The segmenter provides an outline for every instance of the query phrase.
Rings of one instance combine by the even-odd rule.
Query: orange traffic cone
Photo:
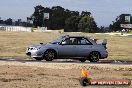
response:
[[[87,77],[87,79],[89,75],[88,71],[84,71],[83,67],[82,69],[82,77]]]

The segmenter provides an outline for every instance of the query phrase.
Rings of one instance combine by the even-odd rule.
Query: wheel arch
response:
[[[90,54],[94,52],[98,52],[99,54],[99,58],[101,58],[101,53],[98,51],[92,51],[90,52],[88,57],[90,57]]]
[[[49,48],[50,49],[46,49],[44,53],[49,50],[50,50],[54,51],[55,55],[56,58],[58,55],[57,51],[55,49]]]

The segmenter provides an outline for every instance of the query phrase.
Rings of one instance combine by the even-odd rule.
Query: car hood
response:
[[[41,43],[39,44],[28,46],[31,47],[39,48],[46,45],[48,43],[42,43],[44,44]]]

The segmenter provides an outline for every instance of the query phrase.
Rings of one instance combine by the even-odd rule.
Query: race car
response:
[[[100,43],[98,43],[97,44],[96,39],[90,39],[89,37],[81,36],[73,36],[67,35],[63,35],[54,40],[50,42],[46,43],[41,43],[37,45],[32,45],[28,47],[26,51],[26,55],[27,55],[37,60],[43,60],[45,59],[47,61],[51,61],[55,59],[74,59],[78,60],[82,62],[86,62],[84,61],[89,60],[91,62],[97,62],[100,60],[98,59],[103,59],[108,57],[107,47],[106,49],[107,42],[105,41],[104,43],[104,41]]]

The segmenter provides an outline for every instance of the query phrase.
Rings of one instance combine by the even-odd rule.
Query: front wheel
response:
[[[52,61],[55,57],[55,52],[52,50],[48,50],[44,53],[44,57],[46,61]]]
[[[81,59],[78,61],[84,62],[87,60],[85,59]]]
[[[98,62],[100,57],[100,56],[99,52],[93,52],[91,53],[90,53],[89,57],[89,61],[92,62]]]

